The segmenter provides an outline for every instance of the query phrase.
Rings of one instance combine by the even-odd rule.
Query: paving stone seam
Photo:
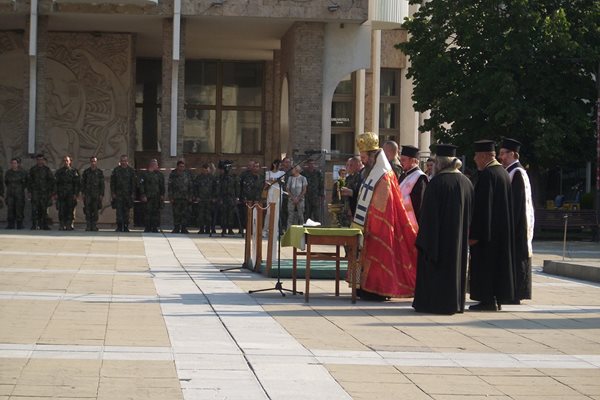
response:
[[[38,252],[30,251],[26,252],[20,251],[12,251],[0,250],[0,255],[9,255],[32,256],[38,256],[61,257],[80,257],[103,258],[117,258],[134,259],[145,259],[146,257],[142,255],[120,254],[112,254],[108,253],[104,254],[100,253],[83,253],[61,252]]]

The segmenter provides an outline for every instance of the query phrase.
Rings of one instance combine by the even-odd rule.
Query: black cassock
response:
[[[509,175],[501,165],[494,161],[478,174],[477,182],[474,189],[474,210],[470,233],[470,239],[479,240],[471,249],[471,264],[469,284],[470,295],[471,299],[486,303],[500,302],[504,304],[513,302],[515,294],[514,285],[514,244],[511,184]]]
[[[529,256],[527,233],[528,227],[528,221],[526,211],[526,197],[525,186],[522,174],[517,171],[513,176],[511,185],[513,204],[513,209],[515,233],[515,280],[516,300],[532,299],[531,258]],[[507,169],[508,172],[515,168],[522,168],[521,164],[516,162]]]
[[[421,209],[418,235],[416,241],[418,256],[416,284],[413,306],[417,312],[424,312],[444,314],[451,314],[464,311],[466,287],[466,279],[468,256],[468,231],[471,220],[473,196],[473,185],[462,173],[441,173],[434,176],[426,188]]]

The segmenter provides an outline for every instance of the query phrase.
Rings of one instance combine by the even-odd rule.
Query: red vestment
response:
[[[363,228],[364,242],[359,262],[362,269],[361,276],[361,289],[387,297],[413,297],[416,279],[417,252],[415,244],[416,236],[416,230],[411,223],[402,202],[402,196],[395,176],[390,167],[378,180],[373,190],[373,194],[366,213],[366,220]]]

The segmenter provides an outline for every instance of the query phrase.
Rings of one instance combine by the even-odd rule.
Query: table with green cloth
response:
[[[292,225],[285,233],[281,240],[281,246],[286,247],[293,246],[293,264],[292,269],[293,293],[296,294],[296,283],[297,255],[306,255],[305,290],[305,302],[309,302],[310,272],[310,264],[311,260],[334,260],[336,263],[336,274],[335,295],[339,297],[340,263],[341,258],[348,260],[348,275],[352,291],[352,303],[356,303],[356,269],[358,251],[362,237],[362,231],[357,228],[338,228],[308,227],[297,225]],[[314,245],[332,245],[336,246],[336,252],[313,252],[310,248]],[[346,250],[346,257],[340,257],[340,246],[344,246]]]

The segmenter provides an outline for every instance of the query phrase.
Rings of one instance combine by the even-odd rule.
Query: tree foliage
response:
[[[417,111],[431,110],[431,116],[420,129],[424,131],[433,130],[436,140],[458,144],[464,152],[469,152],[473,141],[480,139],[516,138],[524,143],[523,154],[525,161],[543,168],[595,159],[595,104],[598,96],[595,79],[600,64],[600,1],[596,0],[431,0],[423,3],[415,14],[404,23],[409,35],[409,42],[397,45],[410,59],[409,77],[413,77],[414,87],[413,100]],[[411,4],[421,4],[419,0],[411,0]]]

